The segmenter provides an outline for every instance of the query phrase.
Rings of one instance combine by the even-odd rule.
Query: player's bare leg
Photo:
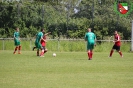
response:
[[[13,54],[16,54],[16,52],[18,48],[18,46],[16,46],[14,50]]]
[[[18,49],[18,54],[21,54],[21,51],[20,53],[21,49],[21,46],[19,46]]]

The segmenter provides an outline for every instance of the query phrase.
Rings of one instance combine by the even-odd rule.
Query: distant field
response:
[[[133,88],[133,53],[131,53],[123,52],[124,56],[125,57],[121,58],[118,53],[114,52],[113,56],[112,58],[108,58],[109,52],[94,52],[94,55],[93,60],[87,60],[87,56],[86,52],[56,52],[57,56],[55,57],[51,56],[53,52],[50,52],[46,53],[45,57],[37,57],[35,51],[22,51],[21,55],[15,54],[17,55],[12,55],[13,51],[7,51],[9,50],[3,51],[1,49],[0,54],[0,88]]]
[[[83,40],[59,40],[61,41],[55,40],[48,40],[46,47],[47,47],[49,51],[53,51],[66,52],[71,52],[75,51],[75,52],[79,51],[77,52],[82,52],[86,51],[86,42]],[[100,42],[102,43],[98,42],[97,41],[97,45],[94,50],[96,52],[106,52],[110,51],[114,43],[113,42],[105,41]],[[0,40],[0,50],[14,50],[14,41],[12,40]],[[22,50],[27,51],[33,50],[31,49],[35,46],[34,41],[36,40],[21,40],[21,42]],[[129,52],[131,48],[131,42],[123,42],[122,40],[121,47],[121,51],[124,52]]]

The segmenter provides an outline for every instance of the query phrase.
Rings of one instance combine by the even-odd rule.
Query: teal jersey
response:
[[[95,43],[96,36],[95,35],[93,32],[88,32],[87,34],[86,32],[85,39],[88,43]]]
[[[38,32],[38,34],[36,36],[36,41],[34,42],[39,43],[40,43],[40,39],[43,37],[43,33],[42,32]]]
[[[15,40],[19,40],[20,34],[19,36],[19,32],[14,32],[14,38]]]

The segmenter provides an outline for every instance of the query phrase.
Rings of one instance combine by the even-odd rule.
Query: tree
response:
[[[123,37],[123,39],[130,39],[130,36],[128,36],[130,33],[131,27],[130,23],[133,18],[131,14],[129,16],[125,17],[121,17],[117,14],[115,13],[114,8],[114,0],[107,1],[107,0],[96,0],[81,0],[83,1],[77,0],[35,0],[31,2],[30,1],[32,0],[23,0],[20,2],[6,2],[0,3],[0,33],[0,37],[12,37],[13,29],[16,27],[20,27],[22,33],[22,37],[33,37],[36,33],[36,32],[42,28],[45,28],[46,31],[52,31],[53,38],[58,37],[65,36],[68,38],[84,38],[84,35],[88,27],[92,27],[93,32],[95,32],[99,40],[100,39],[105,39],[113,34],[114,30],[118,30]]]

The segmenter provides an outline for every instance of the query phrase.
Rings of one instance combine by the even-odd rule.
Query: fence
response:
[[[58,51],[62,52],[63,51],[67,52],[72,51],[70,52],[74,51],[72,52],[82,51],[86,51],[86,41],[85,43],[84,39],[47,39],[48,42],[47,43],[46,47],[47,47],[49,51]],[[97,40],[97,45],[94,50],[94,51],[99,52],[103,52],[110,51],[111,47],[112,49],[113,44],[112,40]],[[13,38],[0,38],[0,50],[14,50],[14,42]],[[22,50],[32,50],[33,46],[34,48],[34,43],[35,39],[22,38],[21,40]],[[121,40],[122,42],[121,50],[126,52],[130,51],[131,47],[131,40]]]

